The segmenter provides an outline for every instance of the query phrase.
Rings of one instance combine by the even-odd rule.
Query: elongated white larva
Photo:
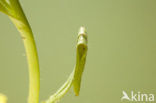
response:
[[[78,35],[77,48],[76,59],[76,63],[74,77],[73,84],[75,95],[78,96],[79,94],[81,82],[82,73],[83,73],[86,60],[88,46],[87,48],[87,36],[86,31],[84,27],[81,27]]]
[[[75,87],[74,88],[75,95],[78,96],[79,94],[81,82],[82,72],[83,74],[86,58],[88,46],[87,48],[87,35],[84,27],[81,27],[79,32],[78,34],[78,38],[76,48],[77,46],[76,53],[76,63],[75,67],[73,71],[70,75],[67,80],[57,92],[51,96],[50,97],[47,101],[43,102],[44,103],[55,103],[57,102],[67,93],[71,86]]]

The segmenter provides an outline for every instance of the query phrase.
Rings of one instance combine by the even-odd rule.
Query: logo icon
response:
[[[122,96],[121,101],[124,101],[122,100],[126,99],[130,101],[130,99],[125,91],[121,92],[123,93],[123,98]]]
[[[130,95],[129,95],[124,91],[122,91],[122,95],[124,96],[121,97],[121,101],[125,100],[134,102],[138,101],[139,102],[149,102],[147,101],[152,102],[154,101],[154,94],[150,94],[138,92],[131,91]]]

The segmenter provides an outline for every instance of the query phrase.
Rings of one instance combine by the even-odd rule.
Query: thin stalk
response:
[[[29,92],[28,103],[39,103],[39,98],[40,80],[39,63],[38,58],[36,46],[33,35],[32,31],[30,26],[22,9],[18,0],[0,0],[0,8],[3,13],[7,14],[16,27],[20,33],[25,47],[27,58],[29,70]]]
[[[60,87],[56,93],[51,96],[50,97],[47,101],[41,103],[56,103],[68,92],[72,85],[74,73],[74,71],[73,71],[68,78],[64,84]]]
[[[11,19],[16,26],[19,31],[22,35],[22,37],[24,44],[26,52],[27,58],[29,69],[29,94],[28,103],[39,103],[39,95],[40,83],[40,79],[39,64],[38,58],[37,51],[35,43],[34,38],[30,29],[30,28],[24,25],[23,26],[19,25],[18,26],[18,21],[14,20],[16,19],[11,18]]]
[[[11,17],[10,18],[15,25],[17,29],[18,29],[21,34],[24,44],[26,52],[27,59],[29,68],[29,92],[28,103],[39,103],[39,95],[40,83],[40,79],[39,64],[37,52],[36,46],[33,35],[32,31],[28,23],[26,18],[25,17],[25,21],[24,25],[22,20],[22,22]]]

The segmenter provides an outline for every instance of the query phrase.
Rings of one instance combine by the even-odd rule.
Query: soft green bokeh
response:
[[[86,27],[88,32],[88,40],[89,44],[87,62],[82,81],[81,91],[79,97],[75,97],[72,90],[62,99],[60,103],[120,103],[123,89],[128,92],[132,90],[137,92],[138,91],[145,93],[152,93],[156,95],[156,81],[155,83],[156,73],[156,0],[76,0],[20,0],[26,15],[33,30],[38,50],[41,73],[41,85],[40,100],[45,100],[63,84],[73,69],[75,62],[76,41],[78,28],[82,25]],[[27,103],[28,87],[28,70],[24,47],[19,33],[6,15],[0,13],[0,69],[1,67],[0,76],[0,92],[8,96],[9,103]]]

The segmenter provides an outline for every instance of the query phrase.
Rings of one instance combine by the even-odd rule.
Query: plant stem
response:
[[[19,26],[16,20],[11,18],[11,19],[16,26],[19,31],[22,35],[26,35],[24,36],[22,36],[22,37],[24,44],[26,52],[27,58],[29,69],[29,96],[28,103],[37,103],[39,102],[38,98],[39,100],[39,91],[40,85],[40,81],[39,77],[40,79],[39,66],[38,59],[36,47],[34,39],[32,35],[32,32],[31,31],[27,31],[26,32],[25,27],[23,27]]]
[[[51,96],[50,97],[47,101],[41,103],[56,103],[68,92],[72,85],[73,80],[74,72],[72,72],[66,81],[59,89],[56,93]]]
[[[10,16],[10,18],[15,25],[18,30],[21,34],[21,36],[23,40],[26,52],[27,58],[29,69],[29,94],[28,103],[39,103],[39,97],[40,83],[40,79],[39,64],[37,52],[36,46],[33,35],[31,28],[24,14],[19,2],[17,0],[16,4],[16,8],[13,9],[17,10],[14,12],[17,12],[17,18]]]

